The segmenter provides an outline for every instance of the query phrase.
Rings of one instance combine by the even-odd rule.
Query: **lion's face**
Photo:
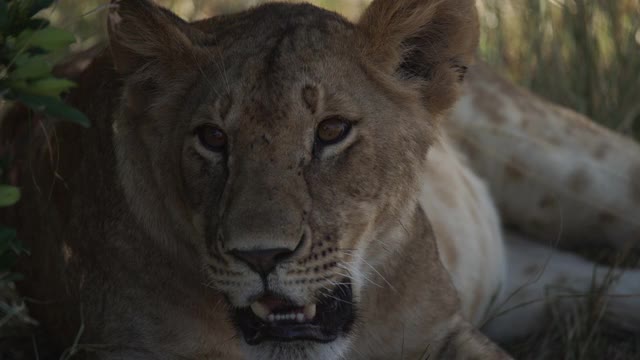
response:
[[[212,287],[223,292],[235,309],[234,318],[249,344],[272,347],[270,340],[308,340],[326,343],[343,337],[349,332],[357,314],[357,297],[362,287],[367,285],[364,274],[387,253],[370,252],[371,242],[398,226],[413,203],[417,173],[424,159],[429,141],[428,122],[416,116],[417,108],[408,103],[394,103],[393,95],[369,76],[363,61],[348,49],[354,47],[353,27],[335,15],[314,8],[271,5],[282,9],[263,8],[249,15],[257,26],[232,35],[233,41],[220,53],[232,55],[216,58],[199,85],[208,91],[191,120],[182,149],[182,171],[193,222],[203,235],[199,240],[206,244],[205,265]],[[265,24],[261,13],[268,10],[284,17]]]
[[[415,211],[417,188],[433,133],[435,115],[422,104],[424,93],[419,81],[387,71],[369,57],[361,29],[335,14],[307,5],[270,4],[238,15],[192,24],[183,23],[157,8],[148,21],[172,21],[162,41],[169,49],[175,40],[183,43],[173,51],[171,65],[163,65],[160,59],[129,76],[122,113],[116,132],[124,148],[130,148],[133,136],[150,170],[145,181],[163,189],[161,212],[201,257],[209,287],[226,295],[231,311],[230,317],[244,337],[249,352],[271,356],[326,358],[343,352],[358,314],[358,298],[365,287],[376,286],[367,281],[367,274],[392,255],[402,238],[403,221]],[[126,68],[132,63],[118,58],[118,47],[124,43],[129,57],[133,37],[115,33],[112,43],[116,65]],[[123,6],[114,22],[125,28],[129,10]],[[121,162],[128,162],[126,150],[120,150]],[[125,184],[129,171],[120,171]],[[160,219],[151,222],[160,227]]]

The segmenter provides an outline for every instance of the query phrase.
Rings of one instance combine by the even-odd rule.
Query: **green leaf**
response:
[[[0,207],[4,207],[13,205],[19,200],[20,196],[20,190],[16,187],[11,186],[7,185],[0,185]]]
[[[29,44],[30,39],[33,34],[34,30],[29,28],[24,28],[15,38],[15,40],[12,46],[15,49],[22,49],[23,47],[27,47]]]
[[[63,92],[77,85],[72,81],[65,79],[50,77],[46,77],[48,78],[39,79],[28,83],[25,89],[20,89],[31,94],[47,96],[53,96],[57,97]]]
[[[12,268],[20,254],[29,254],[29,252],[17,238],[15,229],[3,227],[0,226],[0,272],[6,272]],[[10,272],[0,276],[0,284],[4,282],[21,280],[21,275]]]
[[[2,254],[6,252],[12,248],[12,246],[16,240],[16,233],[15,229],[6,228],[4,227],[0,227],[0,254]]]
[[[58,118],[76,123],[84,127],[90,127],[90,120],[81,112],[65,104],[59,99],[55,97],[34,95],[22,93],[16,93],[16,99],[37,112],[42,112]]]
[[[73,122],[82,126],[86,128],[90,127],[90,121],[83,113],[72,107],[67,105],[62,102],[59,102],[48,107],[46,112],[50,115]]]
[[[7,252],[0,254],[0,271],[6,271],[12,268],[15,264],[17,260],[17,256],[15,253],[11,252]]]
[[[12,228],[2,227],[0,225],[0,254],[10,250],[16,254],[22,254],[24,253],[28,254],[29,252],[17,238],[16,235],[16,230]]]
[[[24,279],[24,277],[22,274],[13,272],[6,272],[0,279],[0,285],[2,285],[10,283],[14,283],[16,282]]]
[[[75,42],[75,38],[70,32],[60,29],[52,27],[48,27],[36,30],[26,29],[21,32],[17,37],[15,47],[18,49],[24,49],[32,47],[36,47],[51,51],[57,50],[65,47]]]
[[[7,81],[7,86],[8,84],[9,89],[13,90],[26,91],[27,88],[28,90],[29,85],[27,81],[28,80],[16,79],[11,79],[11,81]]]
[[[35,56],[31,57],[27,56],[26,58],[21,57],[18,59],[16,59],[16,65],[15,69],[8,75],[12,79],[34,79],[43,77],[51,73],[52,69],[52,65],[42,56]]]
[[[4,227],[0,227],[0,243],[4,243],[11,244],[14,240],[16,237],[16,230],[11,228]]]

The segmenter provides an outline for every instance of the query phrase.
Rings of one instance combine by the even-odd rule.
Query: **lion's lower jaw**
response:
[[[271,360],[275,359],[282,360],[295,360],[299,359],[318,360],[336,360],[344,358],[347,353],[351,342],[345,336],[341,336],[337,339],[329,343],[321,343],[309,341],[277,342],[266,342],[259,345],[252,346],[243,342],[242,347],[242,351],[247,360]]]

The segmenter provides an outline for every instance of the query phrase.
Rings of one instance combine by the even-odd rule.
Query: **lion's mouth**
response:
[[[347,283],[338,286],[329,294],[322,295],[319,302],[302,306],[296,306],[284,299],[268,295],[264,296],[248,307],[237,309],[235,313],[235,321],[249,345],[256,345],[266,341],[275,341],[284,342],[306,340],[326,343],[333,341],[342,333],[348,333],[355,318],[355,311],[353,303],[351,285]]]

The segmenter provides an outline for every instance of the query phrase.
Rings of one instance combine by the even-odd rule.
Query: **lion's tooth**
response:
[[[304,315],[307,320],[313,320],[316,314],[316,304],[312,304],[310,305],[306,305],[304,308]]]
[[[273,314],[269,314],[268,316],[268,320],[269,322],[273,322],[277,319],[275,319],[275,315]]]
[[[305,315],[301,313],[297,313],[296,316],[296,318],[297,322],[301,323],[304,322],[305,318]]]
[[[263,320],[267,321],[269,317],[270,313],[270,310],[264,305],[259,302],[253,302],[255,303],[251,304],[251,308],[254,314]]]

